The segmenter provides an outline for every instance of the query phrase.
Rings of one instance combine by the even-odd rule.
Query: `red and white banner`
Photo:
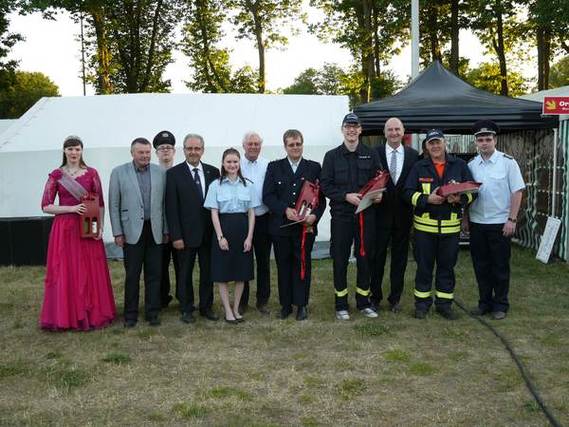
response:
[[[569,115],[569,96],[561,97],[545,96],[543,102],[542,113],[548,115]]]

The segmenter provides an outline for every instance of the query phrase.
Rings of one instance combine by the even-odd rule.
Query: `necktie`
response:
[[[393,149],[391,156],[389,168],[391,177],[394,184],[397,182],[397,151]]]
[[[197,187],[201,200],[203,201],[204,197],[203,191],[202,189],[201,180],[199,174],[199,169],[197,168],[193,168],[194,176],[194,181]]]

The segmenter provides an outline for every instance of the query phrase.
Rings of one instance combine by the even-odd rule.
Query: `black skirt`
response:
[[[248,233],[248,218],[246,213],[232,213],[230,214],[219,214],[220,223],[223,235],[228,240],[229,250],[227,251],[221,250],[217,241],[217,237],[214,232],[212,243],[211,258],[211,278],[213,282],[249,281],[254,279],[253,253],[252,249],[247,252],[243,252],[244,242]]]

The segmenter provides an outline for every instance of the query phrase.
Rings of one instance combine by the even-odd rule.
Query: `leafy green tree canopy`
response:
[[[502,76],[500,70],[500,65],[497,63],[490,63],[486,62],[481,64],[476,68],[469,70],[465,76],[465,80],[477,88],[496,94],[501,94],[502,82]],[[519,73],[515,71],[509,71],[507,83],[509,90],[509,95],[515,97],[527,93],[528,88],[524,77]]]
[[[551,67],[549,83],[551,88],[555,88],[569,85],[569,55],[564,57],[557,62]]]
[[[7,81],[8,84],[0,90],[0,117],[5,119],[18,118],[22,115],[40,99],[43,97],[59,96],[59,88],[47,76],[39,72],[35,72],[15,71]]]

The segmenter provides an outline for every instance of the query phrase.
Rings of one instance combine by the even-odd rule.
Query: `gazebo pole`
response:
[[[558,128],[555,128],[553,138],[553,170],[552,177],[553,181],[552,186],[552,206],[551,204],[552,211],[551,216],[557,218],[556,213],[556,209],[557,187],[557,157],[558,135]]]
[[[420,39],[419,28],[419,0],[411,0],[411,54],[412,58],[411,75],[412,79],[416,78],[419,73],[419,43]],[[420,150],[418,134],[414,133],[412,136],[412,143],[415,149]]]
[[[413,79],[419,74],[419,43],[420,39],[419,28],[419,0],[411,0],[411,40],[412,60],[411,75]]]

